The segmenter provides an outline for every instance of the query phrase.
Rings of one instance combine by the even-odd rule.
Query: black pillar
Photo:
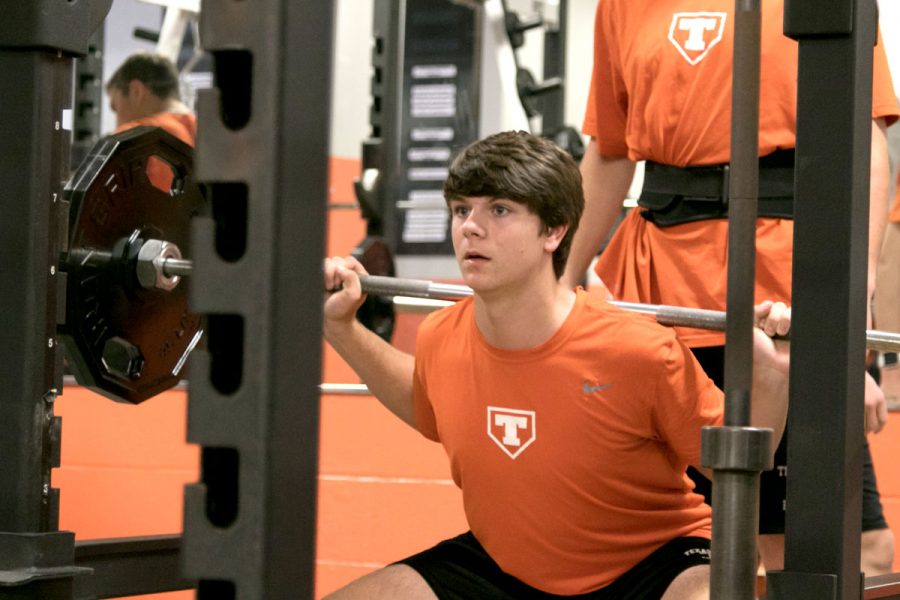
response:
[[[201,39],[213,56],[215,86],[198,97],[197,177],[209,187],[210,213],[194,222],[195,267],[191,293],[192,310],[208,315],[207,349],[192,355],[188,440],[202,445],[202,481],[187,488],[183,547],[186,576],[199,580],[197,596],[200,600],[312,598],[314,573],[321,349],[322,266],[324,243],[334,4],[329,2],[207,0],[201,15]]]
[[[861,598],[862,580],[859,569],[862,483],[863,411],[871,113],[871,76],[876,27],[875,0],[788,0],[785,4],[785,33],[799,41],[799,61],[793,281],[793,310],[788,468],[785,571],[769,575],[769,597],[776,599]]]
[[[31,2],[4,2],[0,30],[0,202],[0,406],[0,584],[4,593],[20,598],[62,599],[72,597],[72,578],[83,570],[74,567],[74,534],[58,531],[59,493],[51,484],[51,470],[60,464],[60,419],[53,414],[53,402],[62,389],[62,354],[57,342],[56,328],[62,307],[64,284],[58,269],[58,256],[65,243],[64,226],[66,215],[61,196],[62,183],[68,177],[71,118],[71,93],[74,56],[85,53],[88,38],[102,21],[112,0],[73,2],[38,0]]]

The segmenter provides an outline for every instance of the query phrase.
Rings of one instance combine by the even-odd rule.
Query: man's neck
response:
[[[533,286],[519,294],[510,293],[475,297],[475,320],[480,332],[491,345],[501,349],[520,350],[537,347],[547,341],[558,331],[569,315],[575,302],[575,292],[554,279],[552,284],[538,287]]]
[[[186,105],[180,100],[173,98],[169,98],[161,101],[160,110],[157,112],[167,112],[177,114],[183,114],[191,112]]]

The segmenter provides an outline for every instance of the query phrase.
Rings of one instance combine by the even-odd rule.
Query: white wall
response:
[[[898,90],[898,95],[900,95],[900,60],[900,0],[878,0],[880,25],[890,66],[894,74],[895,86]]]
[[[338,0],[332,123],[332,154],[347,157],[359,157],[361,143],[369,134],[368,120],[370,97],[372,0]],[[596,0],[569,0],[567,64],[566,122],[580,129],[590,76],[593,33],[593,18]],[[482,108],[490,113],[487,119],[490,128],[518,127],[520,122],[517,115],[504,114],[495,103],[509,97],[508,93],[486,87],[482,96]],[[536,29],[526,33],[526,43],[517,52],[519,59],[539,80],[543,69],[542,57],[543,45],[540,31]],[[509,9],[518,11],[523,18],[533,14],[533,0],[508,0]],[[496,81],[496,60],[493,65],[482,63],[486,81]],[[493,47],[484,48],[483,58],[487,61],[494,60]],[[492,37],[492,33],[486,30],[485,38]]]
[[[362,142],[369,134],[368,116],[370,103],[372,0],[337,0],[331,135],[331,154],[345,157],[359,157]],[[580,129],[585,106],[591,70],[594,12],[597,0],[569,0],[566,97],[566,122]],[[139,49],[153,49],[153,43],[135,39],[131,33],[138,26],[157,31],[163,21],[160,7],[136,0],[114,0],[105,28],[106,37],[105,78],[130,53]],[[895,87],[900,94],[900,0],[879,0],[882,33],[895,81]],[[543,46],[540,30],[527,32],[525,45],[518,50],[519,61],[539,78],[542,71]],[[508,6],[525,17],[533,12],[533,0],[508,0]],[[106,133],[113,128],[114,118],[104,102],[102,117],[102,128]],[[900,158],[900,126],[890,128],[897,154]],[[489,100],[500,101],[497,90],[485,85],[484,93]],[[517,122],[501,115],[495,127],[516,126]],[[483,102],[485,108],[495,111],[490,102]]]
[[[880,24],[883,39],[894,84],[895,92],[900,98],[900,0],[878,0]],[[900,125],[894,125],[888,129],[888,137],[890,145],[891,158],[895,173],[900,167]]]
[[[373,0],[338,0],[336,4],[336,27],[332,101],[331,154],[344,157],[360,157],[361,143],[370,134],[369,121],[372,37]]]
[[[359,157],[362,142],[369,134],[369,118],[373,0],[337,0],[331,135],[331,154],[345,157]],[[568,77],[566,103],[566,122],[579,128],[582,119],[590,72],[593,14],[596,0],[569,0],[569,42],[567,62]],[[132,37],[135,26],[158,32],[162,22],[162,9],[158,6],[135,0],[115,0],[105,23],[106,49],[104,60],[104,79],[131,53],[140,50],[153,50],[155,44]],[[539,78],[542,71],[543,44],[539,29],[526,33],[526,43],[518,52],[520,61]],[[114,116],[104,101],[101,116],[102,132],[107,133],[114,128]],[[510,8],[519,11],[523,17],[532,14],[532,0],[509,0]],[[485,88],[484,93],[492,100],[497,98],[496,90]],[[518,120],[507,121],[509,127],[518,126]]]
[[[134,38],[133,31],[137,27],[157,32],[161,26],[163,13],[161,7],[134,0],[114,0],[104,25],[104,49],[103,72],[104,83],[129,54],[140,50],[153,51],[155,43]],[[101,132],[105,134],[111,132],[115,127],[115,116],[109,108],[105,97],[101,112]]]

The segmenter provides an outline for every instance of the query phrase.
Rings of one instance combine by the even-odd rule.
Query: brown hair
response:
[[[444,184],[444,196],[447,201],[468,197],[487,197],[508,199],[522,204],[539,217],[545,232],[553,227],[568,225],[568,229],[553,255],[553,266],[557,279],[564,271],[572,240],[584,209],[582,181],[578,166],[572,156],[550,140],[521,131],[496,134],[475,142],[463,149],[451,163],[448,176]]]
[[[106,85],[106,89],[116,89],[127,95],[130,82],[136,80],[142,82],[157,97],[164,100],[169,98],[180,99],[178,76],[176,68],[169,59],[161,55],[143,52],[130,55],[112,75]]]

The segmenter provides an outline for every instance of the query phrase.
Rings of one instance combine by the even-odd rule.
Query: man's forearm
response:
[[[773,429],[773,434],[771,452],[773,456],[784,432],[788,405],[788,375],[770,368],[754,365],[753,372],[753,395],[751,409],[751,426],[756,427]]]
[[[413,405],[413,387],[414,357],[397,349],[363,326],[357,321],[333,323],[326,320],[324,326],[325,338],[340,355],[359,376],[378,400],[393,413],[409,425],[414,426]]]
[[[891,222],[886,226],[882,247],[882,252],[879,262],[876,291],[874,299],[874,326],[879,329],[896,332],[900,332],[900,223]]]
[[[875,291],[877,266],[882,246],[888,208],[890,184],[890,171],[885,119],[875,119],[872,124],[869,218],[869,234],[867,283],[867,298],[871,299]]]
[[[581,171],[585,196],[585,210],[573,241],[568,260],[563,282],[571,287],[578,285],[583,279],[590,264],[610,232],[622,208],[622,203],[630,186],[634,175],[635,163],[626,157],[603,157],[597,151],[596,144],[592,141],[588,146],[581,163]]]

